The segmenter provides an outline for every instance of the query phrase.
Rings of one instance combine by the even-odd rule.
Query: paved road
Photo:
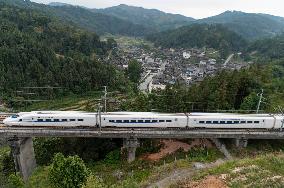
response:
[[[162,63],[160,71],[157,73],[150,73],[146,78],[139,86],[139,90],[145,93],[149,93],[147,92],[151,91],[151,88],[149,88],[150,83],[154,80],[153,79],[154,76],[163,74],[164,70],[165,72],[165,67],[167,63],[168,62],[163,62],[165,63]]]
[[[227,59],[223,65],[226,66],[227,66],[227,65],[231,60],[233,58],[234,54],[231,54]]]
[[[139,90],[145,93],[149,92],[148,91],[148,87],[151,82],[152,82],[153,78],[156,74],[149,74],[148,77],[143,81],[145,82],[142,82],[139,86]]]

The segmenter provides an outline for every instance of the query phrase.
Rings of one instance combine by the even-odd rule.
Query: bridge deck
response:
[[[65,129],[43,128],[20,128],[6,127],[0,126],[0,136],[3,137],[68,137],[86,137],[109,138],[127,138],[131,137],[142,138],[232,138],[255,139],[284,139],[284,131],[274,130],[276,131],[260,130],[250,130],[230,129],[232,130],[224,129],[156,129],[142,128],[138,129],[116,128],[104,128],[101,130],[97,128],[71,128]]]

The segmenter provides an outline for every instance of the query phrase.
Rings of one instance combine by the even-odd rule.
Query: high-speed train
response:
[[[121,112],[97,113],[93,113],[74,111],[35,111],[31,112],[22,112],[7,118],[2,122],[8,126],[30,126],[39,127],[43,126],[54,127],[106,127],[129,128],[211,128],[250,129],[279,129],[284,128],[284,115],[260,114],[240,114],[218,113],[199,113],[177,114],[168,114],[148,112]]]

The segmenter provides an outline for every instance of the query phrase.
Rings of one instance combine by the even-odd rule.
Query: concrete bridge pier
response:
[[[220,140],[222,139],[215,138],[210,139],[212,140],[212,141],[216,146],[224,155],[226,158],[226,159],[230,160],[233,159],[232,155],[230,153],[227,149],[225,144]]]
[[[246,139],[240,138],[242,139],[237,138],[236,140],[235,138],[235,143],[236,147],[241,148],[246,148],[248,144],[248,139]]]
[[[135,160],[136,152],[137,147],[139,147],[139,140],[136,138],[125,138],[123,141],[123,148],[127,149],[128,155],[128,163],[130,163],[134,161]]]
[[[19,171],[24,181],[27,181],[33,171],[36,167],[35,153],[34,151],[32,138],[22,138],[20,139],[16,137],[15,138],[9,139],[9,143],[14,159],[15,167],[16,171]]]

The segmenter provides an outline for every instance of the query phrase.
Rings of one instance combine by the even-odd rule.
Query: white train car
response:
[[[48,111],[44,112],[36,112],[24,113],[20,113],[17,115],[12,116],[8,118],[3,121],[4,124],[10,126],[20,126],[47,127],[51,126],[54,127],[69,127],[90,126],[95,126],[96,122],[97,114],[95,113],[71,112],[73,111],[66,112],[62,112],[56,111],[54,112]]]
[[[244,115],[240,114],[203,114],[205,115],[199,114],[193,114],[190,118],[190,125],[191,125],[196,128],[220,128],[241,129],[272,129],[281,127],[279,123],[281,118],[278,118],[278,116],[276,116],[265,114],[248,114]]]
[[[106,127],[129,128],[199,128],[214,129],[218,128],[223,129],[278,129],[284,128],[284,115],[256,114],[235,114],[213,113],[201,113],[179,114],[167,114],[147,112],[116,112],[97,114],[99,113],[93,113],[70,111],[35,111],[33,112],[25,112],[5,119],[3,123],[9,126],[33,126],[38,127],[43,126],[66,127]]]
[[[108,127],[137,128],[144,128],[148,127],[155,128],[175,128],[186,127],[187,123],[187,117],[183,114],[164,114],[145,112],[126,112],[128,113],[122,112],[124,113],[111,113],[103,114],[102,117],[102,121],[101,126],[104,127]]]

